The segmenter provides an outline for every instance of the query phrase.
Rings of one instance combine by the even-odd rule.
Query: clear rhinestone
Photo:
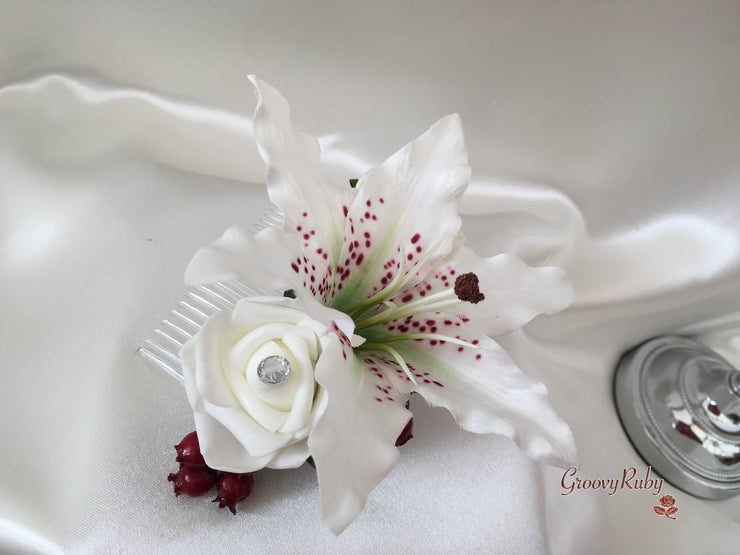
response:
[[[275,385],[285,382],[290,376],[292,371],[289,361],[284,357],[276,355],[272,355],[262,360],[257,367],[257,373],[259,380],[266,384]]]

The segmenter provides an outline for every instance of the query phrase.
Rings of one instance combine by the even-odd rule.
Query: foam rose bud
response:
[[[254,479],[253,474],[249,473],[237,474],[236,473],[224,472],[218,477],[218,488],[217,495],[213,502],[219,502],[219,508],[228,507],[233,514],[237,514],[235,504],[249,497],[254,485]]]
[[[180,470],[176,473],[169,474],[168,481],[173,482],[175,496],[183,494],[193,497],[197,497],[203,495],[212,489],[217,479],[217,475],[214,470],[205,466],[181,466]]]
[[[176,461],[182,465],[180,466],[207,466],[201,453],[198,439],[197,432],[193,431],[184,437],[180,443],[174,447],[177,452]]]

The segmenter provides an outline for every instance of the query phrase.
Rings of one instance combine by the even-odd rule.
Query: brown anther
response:
[[[485,299],[484,294],[480,292],[479,285],[479,279],[477,275],[471,272],[469,273],[462,274],[455,279],[454,291],[456,295],[460,300],[476,304]]]

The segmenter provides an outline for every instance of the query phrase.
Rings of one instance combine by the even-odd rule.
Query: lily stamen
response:
[[[414,385],[418,385],[418,384],[413,374],[399,352],[393,348],[385,344],[373,341],[372,343],[365,343],[362,347],[363,349],[372,350],[380,350],[385,352],[392,356],[401,367],[409,379]]]
[[[385,343],[398,341],[422,339],[427,339],[441,341],[472,348],[476,348],[477,346],[470,342],[442,334],[434,334],[421,333],[417,334],[407,334],[397,335],[373,339],[373,343]]]
[[[351,306],[346,310],[356,322],[359,316],[372,307],[383,303],[394,295],[417,273],[420,268],[426,261],[436,250],[441,243],[437,242],[417,261],[411,269],[405,272],[400,267],[399,271],[390,283],[375,294],[368,298]]]
[[[366,328],[387,323],[423,312],[429,312],[442,311],[455,305],[460,301],[476,304],[485,299],[484,294],[479,291],[479,277],[474,273],[470,272],[458,276],[452,289],[448,289],[399,305],[389,302],[381,301],[387,308],[367,318],[355,318],[356,330],[366,329]],[[413,275],[409,272],[407,276]]]
[[[392,306],[367,318],[355,317],[356,330],[366,329],[366,328],[387,323],[422,312],[442,311],[462,301],[477,304],[486,298],[479,290],[479,277],[475,274],[470,272],[460,275],[456,280],[453,289],[447,289],[419,299],[398,306],[393,303],[381,302],[383,304]],[[411,272],[405,275],[410,276]],[[367,311],[366,307],[363,312]]]
[[[384,310],[368,318],[362,320],[356,321],[356,329],[358,330],[381,324],[387,323],[422,312],[427,312],[440,311],[451,306],[453,306],[459,302],[453,290],[448,289],[402,305]]]

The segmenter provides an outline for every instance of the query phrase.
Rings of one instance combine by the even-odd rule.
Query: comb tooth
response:
[[[172,310],[170,314],[174,317],[180,320],[184,329],[187,329],[188,325],[192,329],[191,336],[196,334],[202,326],[202,323],[195,320],[183,313],[186,311],[178,310]]]
[[[229,300],[232,308],[236,303],[242,296],[238,294],[233,292],[231,289],[220,282],[215,282],[217,283],[210,284],[211,287],[220,292],[223,297]]]
[[[244,284],[236,280],[232,280],[223,284],[223,286],[227,288],[235,294],[242,298],[246,296],[254,296],[261,293],[257,290],[251,289]]]
[[[184,297],[144,342],[138,353],[144,358],[182,382],[181,365],[179,354],[181,347],[200,330],[209,318],[224,310],[232,310],[238,301],[246,297],[258,295],[276,295],[275,291],[254,290],[239,280],[224,281],[197,286],[186,293]],[[256,221],[250,231],[255,234],[269,227],[283,228],[284,222],[283,215],[274,207]]]
[[[164,320],[162,323],[161,328],[164,328],[161,330],[164,334],[176,337],[178,333],[183,339],[183,342],[188,340],[192,335],[176,324],[178,323],[168,320]]]
[[[168,364],[166,357],[164,358],[157,353],[150,350],[145,346],[138,349],[138,354],[158,367],[164,370],[182,383],[184,380],[181,373],[181,365],[178,359],[177,364]]]
[[[183,312],[190,313],[194,321],[198,323],[200,328],[204,324],[206,320],[212,316],[212,314],[210,314],[206,311],[202,310],[195,306],[195,304],[186,300],[181,300],[177,305]]]
[[[192,306],[197,307],[203,311],[203,312],[213,314],[222,310],[223,309],[213,302],[214,301],[209,300],[207,296],[199,292],[193,291],[186,293],[185,298],[183,301]]]
[[[192,295],[208,303],[216,310],[231,309],[234,305],[232,302],[217,293],[206,286],[197,286],[192,293],[188,293],[188,295]]]
[[[157,335],[165,343],[172,343],[178,351],[181,349],[184,344],[166,333],[159,329],[154,329],[153,334]]]
[[[176,364],[180,363],[179,357],[178,357],[166,349],[162,347],[150,339],[146,339],[144,343],[145,347],[149,350],[163,357],[169,361]]]

